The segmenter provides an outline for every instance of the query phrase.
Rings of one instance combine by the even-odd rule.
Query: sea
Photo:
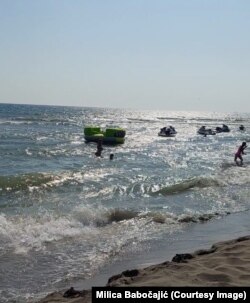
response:
[[[172,244],[182,242],[179,248],[184,248],[184,240],[188,238],[190,248],[198,247],[201,240],[206,243],[221,233],[250,233],[249,213],[250,205],[250,161],[248,153],[244,157],[244,164],[240,167],[234,164],[234,154],[243,141],[250,142],[250,114],[244,113],[197,112],[191,111],[159,111],[80,107],[48,106],[6,104],[0,105],[0,302],[34,302],[52,291],[59,290],[93,280],[116,264],[125,270],[130,265],[129,260],[150,263],[145,256],[166,255]],[[95,157],[96,143],[85,143],[83,130],[88,124],[102,127],[119,126],[126,130],[125,143],[120,145],[103,145],[102,157]],[[231,131],[205,137],[196,133],[202,125],[212,129],[223,124],[228,125]],[[161,137],[157,134],[163,126],[174,126],[177,132],[176,137]],[[246,131],[238,130],[243,123]],[[114,160],[108,159],[113,152]]]

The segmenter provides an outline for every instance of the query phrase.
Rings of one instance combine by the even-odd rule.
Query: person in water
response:
[[[241,146],[240,146],[235,154],[235,156],[234,160],[236,164],[238,164],[237,159],[239,158],[241,162],[240,165],[244,164],[243,163],[242,153],[243,154],[245,154],[244,151],[247,147],[246,142],[242,142]]]
[[[114,156],[115,155],[111,153],[110,156],[110,160],[113,160]]]
[[[97,150],[95,154],[97,157],[101,157],[101,154],[103,149],[102,144],[102,140],[99,140],[97,143]]]

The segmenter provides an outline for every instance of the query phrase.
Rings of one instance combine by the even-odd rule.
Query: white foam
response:
[[[33,153],[28,149],[30,148],[26,148],[25,151],[28,156],[31,156]]]
[[[0,215],[0,234],[3,238],[8,240],[5,245],[14,248],[16,253],[26,253],[32,249],[39,250],[45,248],[46,244],[50,242],[57,241],[64,238],[71,237],[75,237],[80,235],[84,231],[84,227],[79,221],[75,220],[71,217],[60,217],[58,218],[52,215],[45,214],[45,215],[34,218],[29,216],[15,216],[7,218],[8,217],[4,215]]]

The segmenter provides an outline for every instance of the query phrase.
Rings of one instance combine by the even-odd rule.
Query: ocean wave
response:
[[[115,208],[108,209],[102,206],[103,207],[98,207],[94,208],[90,205],[82,205],[75,208],[73,214],[74,212],[74,218],[78,220],[82,225],[87,226],[91,226],[102,227],[111,224],[115,222],[127,221],[128,220],[135,219],[139,216],[139,212],[134,210]]]
[[[3,192],[24,191],[27,190],[31,192],[38,190],[43,190],[51,188],[63,186],[67,184],[82,184],[83,180],[83,175],[79,173],[65,173],[57,175],[42,173],[36,173],[38,174],[30,173],[32,174],[27,174],[19,176],[8,176],[4,177],[0,176],[0,193]]]
[[[170,212],[154,211],[147,211],[141,212],[127,209],[113,208],[115,209],[97,208],[85,205],[85,207],[80,206],[75,208],[72,213],[61,215],[50,213],[40,213],[39,216],[32,216],[28,215],[24,216],[17,215],[12,218],[0,213],[0,238],[4,248],[14,250],[14,254],[26,253],[32,249],[39,250],[44,249],[49,243],[53,243],[67,239],[79,239],[80,236],[82,241],[86,241],[92,237],[99,237],[100,233],[104,235],[114,234],[118,230],[126,232],[124,228],[135,229],[138,233],[140,229],[145,232],[156,228],[161,228],[160,225],[164,225],[168,228],[176,230],[186,224],[195,223],[203,223],[217,217],[229,214],[229,212],[223,211],[202,213],[192,212],[176,214]]]
[[[73,185],[83,184],[83,182],[90,182],[90,188],[88,192],[89,196],[93,195],[92,188],[93,190],[93,182],[98,182],[110,173],[112,173],[107,170],[103,169],[94,169],[96,170],[80,171],[66,171],[55,173],[30,173],[19,175],[14,175],[0,176],[0,192],[22,191],[27,190],[32,191],[38,189],[43,189],[57,187],[69,184]],[[100,188],[99,192],[95,187],[93,192],[98,195],[98,193],[103,194]]]
[[[188,179],[181,182],[172,184],[165,186],[161,184],[153,184],[146,181],[136,181],[134,183],[131,179],[128,184],[109,183],[98,190],[91,188],[85,193],[85,197],[90,198],[98,198],[98,197],[103,199],[109,197],[119,197],[126,196],[134,199],[142,197],[146,198],[153,197],[161,195],[163,196],[180,194],[191,189],[200,188],[215,187],[224,186],[228,184],[215,177],[195,177],[197,178]],[[95,173],[95,179],[97,177]]]
[[[22,191],[27,190],[31,191],[36,190],[56,187],[64,185],[70,183],[78,184],[83,182],[83,175],[78,172],[64,172],[56,174],[44,173],[31,173],[15,176],[0,176],[0,193],[3,192]]]
[[[190,213],[176,214],[168,212],[164,213],[160,212],[150,212],[144,215],[140,215],[140,217],[144,216],[145,217],[150,218],[153,222],[162,224],[166,224],[170,225],[184,223],[201,223],[206,222],[216,217],[230,214],[230,212],[222,210],[219,212],[197,213],[196,212]]]
[[[139,220],[138,213],[129,210],[117,209],[108,210],[104,208],[99,209],[88,206],[82,207],[77,207],[70,213],[58,216],[58,213],[48,212],[40,213],[37,217],[35,214],[22,216],[18,215],[11,217],[0,213],[0,239],[4,249],[7,250],[11,250],[17,254],[25,254],[29,251],[34,249],[38,251],[45,248],[50,243],[55,243],[64,239],[71,239],[72,241],[81,237],[83,241],[87,241],[91,237],[95,237],[102,233],[109,232],[108,230],[113,233],[113,229],[118,230],[118,229],[122,230],[124,225],[129,224],[130,220],[136,220],[135,226],[138,224],[145,224]],[[113,223],[119,224],[114,227]]]
[[[119,222],[125,220],[129,220],[137,217],[139,213],[137,211],[121,209],[113,209],[107,213],[108,221],[110,223],[115,222]]]
[[[224,215],[230,214],[230,212],[224,212],[218,213],[220,212],[216,212],[214,213],[195,214],[184,214],[178,217],[178,222],[183,223],[201,223],[206,222],[216,217]]]
[[[213,177],[196,177],[167,185],[157,184],[153,184],[144,180],[131,180],[126,185],[118,182],[110,182],[110,176],[117,172],[112,170],[100,168],[100,169],[81,171],[66,171],[55,173],[31,173],[19,175],[0,176],[0,194],[4,192],[23,191],[27,190],[31,192],[35,190],[44,190],[67,185],[72,186],[82,185],[84,182],[84,188],[85,198],[89,199],[96,198],[107,199],[117,197],[127,196],[134,199],[140,197],[149,197],[175,195],[194,189],[213,187],[222,187],[232,184],[244,184],[249,183],[250,177],[248,173],[244,174],[238,170],[238,175],[233,174],[226,177],[219,174]],[[118,218],[119,214],[117,213],[112,215]]]
[[[53,181],[54,177],[53,176],[49,174],[35,173],[30,173],[32,174],[27,174],[16,176],[0,176],[0,191],[11,191],[24,190],[29,188],[30,187],[39,187],[43,185],[47,184],[52,181]]]
[[[74,211],[74,217],[79,221],[85,226],[92,226],[101,227],[109,225],[115,223],[131,221],[145,220],[145,224],[152,222],[158,224],[176,225],[184,223],[201,223],[206,222],[216,217],[222,216],[230,214],[230,212],[226,210],[222,209],[218,211],[202,213],[195,211],[190,211],[186,213],[176,214],[171,212],[157,211],[139,211],[128,209],[115,208],[111,209],[100,208],[94,209],[93,208],[84,206],[85,207],[81,207]]]
[[[159,195],[157,194],[166,195],[171,195],[180,193],[188,190],[194,188],[202,188],[218,186],[223,186],[222,182],[215,178],[209,177],[196,177],[194,178],[188,179],[181,182],[166,186],[156,191],[151,192],[150,194],[153,195]]]
[[[73,238],[78,236],[83,233],[86,229],[83,230],[83,226],[77,221],[72,219],[70,216],[58,217],[51,214],[46,214],[35,217],[27,216],[23,217],[18,215],[11,218],[6,215],[0,214],[0,237],[1,241],[4,245],[5,249],[14,249],[14,253],[21,254],[26,253],[32,249],[39,250],[49,243],[60,240],[64,238]]]

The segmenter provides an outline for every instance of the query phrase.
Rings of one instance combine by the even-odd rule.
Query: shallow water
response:
[[[245,213],[250,208],[249,193],[250,176],[248,155],[244,156],[245,162],[244,167],[237,167],[233,162],[234,153],[243,140],[249,142],[250,132],[249,114],[233,114],[190,112],[136,111],[112,109],[62,107],[0,104],[0,291],[3,302],[26,302],[51,290],[66,287],[72,282],[93,277],[107,265],[128,255],[141,254],[153,244],[159,244],[200,223],[222,218],[229,214]],[[83,135],[83,127],[90,124],[105,127],[109,125],[117,125],[126,129],[126,139],[124,145],[114,146],[104,146],[103,158],[96,158],[94,154],[96,150],[96,143],[85,143]],[[231,128],[231,132],[204,137],[196,134],[201,124],[213,128],[226,124]],[[160,128],[172,124],[178,132],[175,138],[164,138],[157,135]],[[240,124],[244,124],[246,128],[245,133],[238,130]],[[115,153],[114,161],[109,160],[109,153]]]

